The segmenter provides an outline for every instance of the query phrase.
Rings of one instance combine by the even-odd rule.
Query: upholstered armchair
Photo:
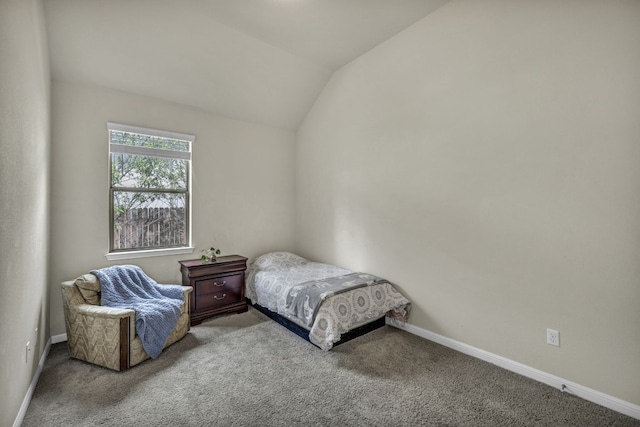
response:
[[[150,357],[143,348],[141,338],[135,333],[135,310],[106,307],[100,306],[100,282],[94,274],[86,274],[71,281],[62,282],[63,305],[68,344],[71,357],[118,371],[122,371],[138,364]],[[164,345],[165,348],[182,338],[188,332],[190,323],[189,310],[189,294],[193,291],[191,286],[183,286],[184,303],[176,326]]]

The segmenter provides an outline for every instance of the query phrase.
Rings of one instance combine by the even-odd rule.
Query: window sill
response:
[[[135,251],[121,252],[113,252],[105,254],[106,259],[111,261],[114,260],[118,260],[153,257],[162,256],[174,255],[187,254],[193,253],[195,247],[185,247],[183,248],[177,248],[159,249]]]

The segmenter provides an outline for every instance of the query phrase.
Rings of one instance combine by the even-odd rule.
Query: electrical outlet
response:
[[[27,363],[29,358],[29,353],[31,350],[30,346],[31,344],[32,343],[28,342],[26,344],[25,354],[25,358],[24,362]]]
[[[559,331],[551,329],[547,329],[547,344],[560,347],[560,335]]]

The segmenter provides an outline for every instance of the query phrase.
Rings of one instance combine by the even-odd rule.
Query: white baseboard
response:
[[[46,344],[45,348],[41,356],[36,372],[35,372],[29,387],[23,401],[19,411],[14,422],[13,427],[19,427],[21,426],[27,411],[29,405],[45,363],[47,357],[51,347],[52,341],[53,340],[49,339]]]
[[[468,355],[482,360],[561,390],[631,417],[640,419],[640,406],[589,388],[528,366],[446,337],[420,328],[410,324],[406,324],[386,317],[387,324]]]
[[[64,334],[56,335],[51,337],[51,344],[56,344],[58,343],[67,341],[67,335],[66,333]]]

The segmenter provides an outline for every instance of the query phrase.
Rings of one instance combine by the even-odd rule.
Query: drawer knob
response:
[[[220,284],[217,283],[219,282],[214,282],[214,286],[222,286],[226,285],[226,281],[224,281]]]
[[[215,298],[213,299],[220,300],[221,300],[225,298],[226,296],[226,294],[224,294],[220,297],[219,297],[216,295],[212,296]]]

